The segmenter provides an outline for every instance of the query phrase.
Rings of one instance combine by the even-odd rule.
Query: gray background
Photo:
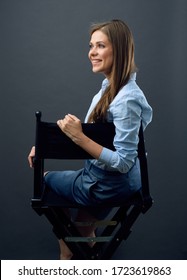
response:
[[[155,201],[154,205],[148,213],[137,221],[127,242],[122,244],[113,257],[115,259],[187,259],[187,227],[186,223],[187,208],[186,147],[187,139],[186,84],[187,2],[183,0],[117,0],[113,1],[101,0],[88,1],[84,0],[0,0],[0,129],[0,155],[1,159],[0,168],[1,183],[0,224],[0,259],[58,259],[58,245],[49,225],[44,217],[37,216],[30,206],[33,188],[33,173],[27,163],[27,155],[34,141],[35,121],[34,114],[36,110],[42,110],[44,120],[54,121],[68,113],[73,113],[83,120],[93,95],[99,90],[103,76],[93,74],[87,57],[89,37],[88,31],[91,22],[120,18],[128,23],[133,32],[136,46],[136,62],[139,68],[137,80],[154,110],[154,119],[151,126],[146,130],[146,142],[148,151],[149,169],[151,192]]]

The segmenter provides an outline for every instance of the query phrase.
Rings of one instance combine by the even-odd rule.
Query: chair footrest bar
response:
[[[87,226],[98,226],[96,227],[102,226],[106,226],[110,225],[108,226],[113,226],[117,225],[117,221],[103,220],[99,220],[101,221],[89,222],[74,222],[75,225],[78,226],[82,227]]]
[[[67,242],[107,242],[111,241],[112,237],[110,236],[105,236],[101,237],[66,237],[63,239]]]

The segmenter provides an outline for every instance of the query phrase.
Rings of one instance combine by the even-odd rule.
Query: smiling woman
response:
[[[126,24],[120,20],[113,20],[105,23],[92,25],[90,37],[90,50],[88,56],[92,64],[92,69],[94,73],[102,73],[105,77],[101,89],[94,97],[85,119],[85,122],[113,122],[115,126],[115,134],[113,144],[115,151],[102,146],[85,135],[82,129],[81,121],[77,117],[72,114],[68,114],[62,119],[57,121],[59,128],[74,142],[94,158],[90,160],[86,160],[84,168],[77,171],[55,171],[49,172],[44,176],[46,187],[65,199],[77,205],[95,206],[107,203],[110,205],[129,199],[137,191],[141,188],[141,183],[139,161],[137,157],[137,150],[139,141],[138,136],[141,122],[144,129],[151,122],[152,116],[152,109],[149,105],[143,93],[136,83],[136,69],[134,61],[134,44],[131,32]],[[94,216],[80,209],[77,216],[77,221],[93,221],[98,218],[98,213],[94,212]],[[70,259],[73,255],[62,239],[59,242],[61,251],[60,256],[61,259]],[[77,228],[84,237],[95,237],[95,225],[85,228]],[[29,161],[31,167],[32,165],[32,158],[35,152],[34,147],[29,155]]]

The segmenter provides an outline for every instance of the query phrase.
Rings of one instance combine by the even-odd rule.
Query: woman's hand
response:
[[[33,159],[35,155],[35,146],[33,146],[28,156],[28,159],[30,167],[33,168],[34,167],[33,163]]]
[[[57,121],[57,124],[62,131],[74,142],[82,148],[87,152],[93,157],[97,159],[99,158],[101,152],[103,147],[95,142],[91,139],[89,138],[83,133],[82,128],[81,122],[76,116],[69,114],[67,115],[66,115],[64,119],[60,120]]]
[[[84,135],[82,131],[82,127],[81,122],[76,116],[69,114],[64,117],[66,118],[57,121],[57,124],[62,131],[74,142],[77,144],[83,140],[81,139],[85,136]]]

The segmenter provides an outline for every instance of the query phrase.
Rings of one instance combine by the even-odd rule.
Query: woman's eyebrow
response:
[[[103,41],[98,41],[94,43],[97,44],[101,44],[99,43],[105,44],[107,44]],[[93,44],[92,40],[91,42],[90,40],[90,44]]]

